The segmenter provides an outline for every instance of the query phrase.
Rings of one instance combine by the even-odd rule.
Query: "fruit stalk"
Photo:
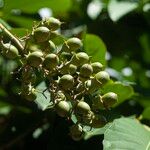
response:
[[[8,28],[4,27],[0,22],[0,29],[13,41],[20,50],[21,54],[23,54],[24,47],[23,46],[17,38],[6,29]]]

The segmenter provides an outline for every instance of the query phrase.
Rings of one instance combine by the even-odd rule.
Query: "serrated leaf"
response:
[[[86,34],[84,41],[83,40],[84,46],[84,50],[89,56],[93,56],[92,57],[91,61],[95,62],[97,61],[103,64],[104,65],[106,64],[105,57],[106,51],[106,47],[104,43],[101,39],[101,38],[96,35],[92,34]]]
[[[108,5],[108,12],[110,17],[113,21],[117,21],[122,17],[130,12],[134,10],[138,7],[138,3],[133,2],[129,1],[124,1],[110,0],[110,1]]]
[[[44,97],[42,93],[46,88],[47,90],[46,83],[45,82],[41,82],[36,88],[37,97],[35,101],[36,105],[37,104],[40,109],[44,110],[51,104],[50,101],[50,93],[47,91],[44,92],[44,93],[47,98]]]
[[[106,131],[104,134],[103,147],[104,150],[149,150],[150,148],[150,132],[144,128],[142,124],[140,124],[137,120],[133,119],[125,118],[119,118],[121,119],[116,119],[112,124]]]
[[[130,98],[131,98],[132,95],[133,97],[134,92],[133,88],[129,85],[124,84],[120,82],[111,82],[107,84],[103,87],[102,91],[103,93],[112,92],[116,93],[118,96],[118,103],[115,105],[117,105]]]

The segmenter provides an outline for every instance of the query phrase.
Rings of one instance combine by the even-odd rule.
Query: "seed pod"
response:
[[[93,69],[93,73],[95,74],[103,70],[103,65],[99,62],[95,62],[91,64],[91,65]]]
[[[51,18],[46,19],[43,23],[49,30],[54,31],[60,28],[61,24],[61,22],[57,19],[53,17],[49,17]]]
[[[75,51],[82,47],[82,43],[80,39],[74,37],[69,39],[63,44],[62,49],[62,51],[69,52]]]
[[[73,140],[78,141],[82,139],[83,138],[83,134],[84,134],[82,127],[80,126],[82,125],[76,124],[72,126],[71,125],[70,131],[70,135]]]
[[[46,27],[43,26],[36,28],[33,33],[33,36],[36,42],[40,42],[39,43],[47,41],[49,37],[50,33],[50,30]]]
[[[7,44],[2,44],[2,54],[6,57],[10,59],[14,59],[19,56],[19,53],[17,48],[9,43],[5,43]]]
[[[89,59],[89,57],[86,53],[82,52],[80,52],[72,56],[71,61],[70,59],[70,63],[76,65],[76,66],[80,66],[86,63],[88,63]]]
[[[27,63],[31,66],[35,67],[39,67],[39,65],[41,65],[43,61],[43,53],[39,51],[37,51],[30,53],[27,57]]]
[[[75,111],[77,114],[81,114],[84,115],[88,114],[91,109],[89,105],[85,102],[83,101],[82,101],[78,102],[78,104],[76,106]]]
[[[55,68],[56,68],[56,67],[59,63],[59,59],[57,55],[55,54],[51,54],[53,53],[46,55],[46,56],[43,63],[43,67],[44,67],[49,70],[51,70]]]
[[[74,80],[72,76],[68,74],[64,75],[59,79],[59,83],[58,81],[60,87],[64,90],[68,90],[72,89],[74,84]]]
[[[70,106],[68,102],[64,101],[59,101],[55,106],[56,111],[59,116],[63,117],[67,117],[70,111]]]
[[[105,71],[101,71],[97,73],[94,78],[102,85],[103,85],[109,81],[110,79],[110,78],[109,74]]]
[[[118,100],[118,97],[116,93],[113,92],[109,92],[107,93],[102,96],[102,100],[104,104],[104,106],[110,108],[108,107],[112,107],[115,103],[116,104]]]
[[[93,69],[91,65],[89,64],[85,64],[81,66],[80,71],[80,75],[83,77],[90,77],[92,75],[93,71]]]

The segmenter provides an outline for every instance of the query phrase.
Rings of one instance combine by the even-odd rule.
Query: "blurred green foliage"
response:
[[[49,0],[45,1],[41,0],[0,0],[0,22],[12,32],[16,36],[21,37],[26,34],[32,29],[33,21],[37,22],[43,18],[49,16],[53,16],[59,18],[63,23],[61,31],[66,37],[76,36],[84,40],[84,49],[89,55],[93,56],[93,61],[99,61],[105,65],[107,70],[110,74],[115,83],[116,84],[109,83],[103,90],[104,93],[110,90],[110,89],[119,95],[119,103],[110,113],[114,115],[113,117],[117,118],[121,116],[130,116],[134,115],[142,120],[140,121],[147,125],[150,125],[150,43],[150,4],[148,0]],[[68,134],[69,126],[72,122],[60,118],[53,112],[40,110],[35,103],[31,103],[26,101],[17,94],[19,90],[19,83],[17,74],[12,75],[9,73],[17,69],[19,63],[8,60],[0,56],[0,149],[28,149],[35,148],[48,149],[52,148],[53,150],[58,149],[70,150],[79,149],[92,149],[97,150],[102,148],[103,133],[104,129],[100,131],[94,131],[97,136],[93,137],[86,141],[75,142],[71,140]],[[36,102],[43,108],[46,103],[41,97],[41,101]],[[58,39],[54,39],[56,43],[63,43],[63,36]],[[9,42],[9,39],[3,35],[5,40]]]

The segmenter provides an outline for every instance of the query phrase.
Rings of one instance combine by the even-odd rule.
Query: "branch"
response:
[[[21,51],[22,53],[24,49],[24,48],[22,44],[20,42],[13,34],[9,32],[7,28],[5,27],[0,23],[0,29],[13,41],[18,47]]]

